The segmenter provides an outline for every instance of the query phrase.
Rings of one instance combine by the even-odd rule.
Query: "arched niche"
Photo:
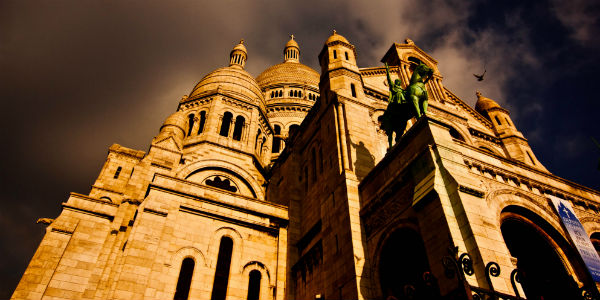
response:
[[[218,188],[222,190],[241,194],[248,197],[256,198],[256,193],[245,179],[239,175],[227,169],[216,167],[207,167],[196,170],[188,175],[185,179],[189,181],[213,187]]]
[[[224,180],[226,176],[238,189],[237,193],[249,197],[255,198],[260,200],[264,200],[264,192],[257,179],[248,172],[239,166],[226,161],[210,159],[212,160],[200,160],[185,166],[177,171],[177,177],[182,178],[203,185],[206,179],[214,178],[215,175],[222,175]]]
[[[511,205],[503,209],[500,216],[500,227],[503,239],[511,256],[517,258],[517,267],[521,273],[521,284],[528,299],[575,299],[578,294],[578,281],[584,282],[589,280],[576,252],[565,238],[549,223],[543,218],[531,211],[521,206]]]

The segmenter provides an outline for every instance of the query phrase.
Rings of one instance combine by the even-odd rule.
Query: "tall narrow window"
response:
[[[274,97],[274,93],[275,92],[271,91],[271,96],[269,97],[273,98]]]
[[[113,178],[116,179],[119,177],[121,170],[122,172],[122,168],[123,167],[119,166],[116,171]]]
[[[496,116],[494,117],[498,125],[502,125],[500,119]]]
[[[289,97],[292,97],[293,95],[293,91],[290,90],[289,93]]]
[[[218,255],[214,280],[211,298],[211,300],[225,300],[226,296],[230,269],[231,259],[233,247],[233,240],[228,237],[223,237],[220,242],[219,252]]]
[[[354,84],[351,84],[351,91],[352,97],[356,97],[356,89]]]
[[[348,52],[345,52],[345,59],[348,60],[349,60]]]
[[[278,137],[281,133],[281,128],[279,125],[275,125],[274,127],[274,131],[275,133],[273,138],[272,153],[279,153],[280,149],[280,138]]]
[[[262,155],[264,145],[266,141],[266,138],[263,136],[260,146],[259,153]]]
[[[337,57],[337,51],[335,50],[333,50],[333,58],[336,59]]]
[[[232,120],[233,115],[229,112],[225,112],[224,116],[223,114],[222,122],[220,130],[220,135],[223,136],[227,137],[229,133],[229,130],[230,124]]]
[[[312,177],[313,181],[316,181],[317,168],[316,155],[315,148],[312,148],[312,164],[313,168]]]
[[[181,267],[174,297],[174,300],[186,300],[188,299],[195,263],[193,259],[188,257],[183,260]]]
[[[261,275],[260,271],[256,270],[250,271],[249,278],[248,292],[247,299],[250,300],[259,300],[260,296],[260,291]]]
[[[283,92],[281,89],[279,92],[279,97],[282,97],[283,96]]]
[[[323,155],[322,148],[320,148],[319,151],[319,167],[321,172],[323,172]]]
[[[305,165],[304,170],[305,190],[308,190],[308,180],[309,182],[308,173],[308,167],[306,166]]]
[[[203,128],[206,122],[206,111],[202,111],[200,114],[200,121],[198,130],[198,134],[202,133],[203,132]]]
[[[533,165],[537,165],[536,164],[532,156],[529,151],[526,151],[527,154],[529,158]]]
[[[505,120],[508,126],[511,126],[511,124],[509,120],[507,120],[509,119],[505,117]]]
[[[194,114],[190,114],[189,116],[188,114],[188,129],[187,136],[190,136],[192,132],[194,123]]]
[[[241,116],[237,116],[236,118],[234,130],[233,135],[233,139],[238,141],[241,140],[242,132],[242,130],[244,126],[245,121],[244,117]]]

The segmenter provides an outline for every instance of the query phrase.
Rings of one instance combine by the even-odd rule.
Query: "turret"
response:
[[[364,94],[362,86],[362,82],[356,60],[356,54],[355,47],[344,37],[340,35],[334,30],[332,35],[326,41],[322,51],[319,55],[319,59],[322,71],[320,86],[321,92],[328,89],[348,98],[363,98]]]
[[[520,131],[518,131],[511,119],[509,111],[502,107],[492,99],[485,97],[478,91],[476,94],[478,99],[475,106],[476,110],[490,121],[496,134],[502,141],[506,154],[511,158],[541,169],[546,170],[540,162],[538,161],[529,145],[527,140]]]

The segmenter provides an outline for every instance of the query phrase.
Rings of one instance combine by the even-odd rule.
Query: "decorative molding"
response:
[[[162,211],[161,211],[157,209],[147,208],[147,207],[142,210],[145,212],[146,212],[157,215],[162,217],[166,217],[168,214],[168,212]]]
[[[463,185],[459,185],[458,190],[464,193],[469,194],[476,197],[480,198],[484,198],[485,194],[485,192],[480,191]]]
[[[498,145],[502,145],[502,143],[500,139],[498,138],[483,132],[470,127],[468,129],[470,134],[475,137],[478,138],[494,143]]]

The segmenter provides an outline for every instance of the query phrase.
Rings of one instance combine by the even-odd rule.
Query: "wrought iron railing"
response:
[[[511,286],[515,295],[506,294],[495,290],[492,281],[492,277],[498,277],[501,273],[501,269],[497,262],[487,262],[485,269],[485,276],[489,288],[485,288],[469,285],[465,276],[470,276],[474,274],[473,261],[471,257],[468,253],[464,253],[459,256],[457,247],[449,249],[449,255],[443,257],[442,262],[445,272],[446,278],[453,279],[456,277],[458,290],[454,294],[453,299],[481,300],[525,300],[526,298],[521,297],[519,287],[516,285],[521,283],[521,274],[518,269],[514,269],[510,275]],[[600,298],[595,286],[591,287],[585,286],[579,289],[579,295],[581,300],[599,300]]]

